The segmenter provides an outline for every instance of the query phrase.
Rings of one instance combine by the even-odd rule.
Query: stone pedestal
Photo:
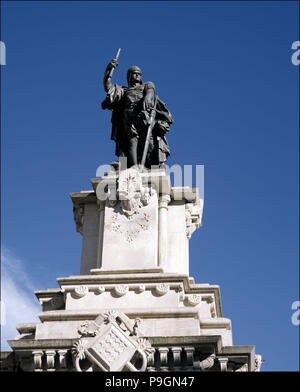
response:
[[[81,371],[88,365],[89,370],[162,371],[259,371],[261,357],[256,355],[253,346],[233,346],[231,323],[222,313],[219,286],[206,284],[195,284],[193,278],[189,277],[189,240],[194,230],[201,226],[203,200],[199,199],[197,189],[171,187],[170,179],[163,170],[141,173],[132,168],[119,173],[112,172],[103,177],[92,180],[92,190],[71,194],[77,231],[82,234],[81,275],[57,279],[60,288],[36,292],[43,311],[39,314],[40,323],[18,325],[19,336],[9,342],[23,370],[46,371],[62,370]],[[138,363],[132,360],[137,357],[141,358]]]
[[[159,271],[167,273],[189,273],[189,239],[195,229],[201,226],[201,222],[203,207],[203,199],[199,199],[198,190],[187,187],[171,187],[170,180],[163,170],[141,173],[129,169],[121,173],[121,178],[118,173],[113,172],[100,179],[92,179],[93,190],[71,194],[74,207],[74,213],[77,229],[83,236],[82,243],[81,274],[89,274],[91,270],[110,271]],[[132,198],[126,187],[134,186],[138,191],[131,211],[126,198]]]

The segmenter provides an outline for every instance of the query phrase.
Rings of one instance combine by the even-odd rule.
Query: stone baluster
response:
[[[58,350],[59,366],[59,370],[62,371],[66,371],[67,369],[66,357],[67,355],[68,350],[64,349],[60,349],[62,350]]]
[[[32,352],[33,356],[33,363],[34,371],[43,371],[42,366],[42,361],[43,351],[39,350],[37,350]]]
[[[174,367],[174,371],[179,371],[181,368],[181,357],[182,347],[172,347],[171,350],[173,354]]]
[[[184,347],[184,349],[186,353],[186,366],[188,369],[186,370],[191,370],[192,372],[193,368],[192,370],[194,363],[194,354],[195,348],[193,347]]]
[[[168,363],[168,355],[169,349],[166,347],[159,347],[158,349],[160,356],[160,371],[167,371],[169,370]]]
[[[156,351],[154,347],[152,347],[151,350],[151,352],[148,357],[147,371],[149,372],[153,372],[156,371],[155,366],[155,351]]]
[[[227,370],[227,368],[228,358],[222,357],[218,357],[219,365],[220,363],[220,368],[221,372],[226,372]]]
[[[167,252],[168,230],[168,205],[171,199],[168,194],[163,194],[159,197],[158,206],[158,266],[161,267],[165,266],[167,263]]]
[[[46,361],[47,371],[55,371],[55,359],[56,351],[52,350],[47,350],[45,351],[46,357]]]

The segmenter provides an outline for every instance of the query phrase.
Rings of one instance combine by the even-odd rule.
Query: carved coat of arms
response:
[[[82,337],[74,344],[75,366],[77,371],[91,370],[98,371],[145,371],[147,364],[147,357],[151,352],[151,343],[145,338],[141,337],[137,330],[138,321],[132,322],[125,314],[113,311],[110,311],[104,315],[100,315],[95,321],[84,321],[78,331]]]

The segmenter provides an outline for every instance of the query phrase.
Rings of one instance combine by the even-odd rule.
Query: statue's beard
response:
[[[141,80],[137,80],[133,81],[131,78],[129,82],[129,87],[133,87],[138,84],[142,84],[142,80],[140,79]]]

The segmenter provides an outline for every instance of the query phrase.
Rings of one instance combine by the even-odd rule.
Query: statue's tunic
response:
[[[116,145],[116,156],[127,156],[128,146],[128,142],[131,138],[135,137],[139,139],[138,150],[138,156],[140,162],[143,151],[148,126],[149,112],[144,110],[142,106],[144,97],[149,87],[155,91],[155,85],[151,82],[146,82],[132,87],[128,87],[113,85],[109,90],[105,99],[102,103],[102,108],[112,110],[112,128],[111,139],[115,141]],[[170,153],[169,147],[165,135],[169,130],[173,120],[172,116],[166,108],[164,103],[157,98],[156,115],[148,152],[147,159],[148,166],[160,164],[165,162]]]

